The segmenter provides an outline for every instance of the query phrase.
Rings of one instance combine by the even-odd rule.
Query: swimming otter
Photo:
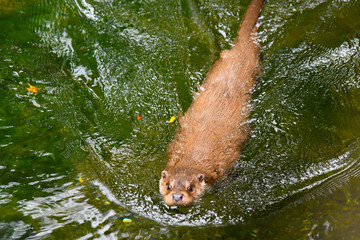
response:
[[[259,73],[259,64],[258,53],[260,46],[254,42],[253,36],[257,30],[256,23],[264,0],[253,0],[246,11],[233,47],[229,50],[223,51],[220,55],[220,59],[215,62],[197,93],[191,105],[185,115],[180,118],[180,124],[174,140],[167,148],[167,167],[162,173],[160,181],[160,192],[163,196],[166,204],[170,205],[189,206],[197,199],[201,197],[206,187],[222,179],[225,174],[233,167],[236,161],[240,156],[240,149],[248,137],[250,129],[246,121],[250,111],[249,106],[250,92]]]

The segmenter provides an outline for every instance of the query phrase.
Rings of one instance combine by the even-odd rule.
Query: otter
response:
[[[165,203],[170,206],[189,206],[202,196],[206,188],[224,179],[240,157],[240,150],[248,138],[250,127],[247,121],[250,110],[251,91],[256,79],[260,74],[260,70],[258,53],[261,45],[255,41],[254,37],[258,28],[256,24],[264,0],[253,0],[247,9],[234,43],[231,49],[221,52],[220,57],[213,65],[202,84],[194,95],[193,101],[185,115],[179,117],[179,125],[174,141],[167,147],[167,168],[162,172],[159,187]]]

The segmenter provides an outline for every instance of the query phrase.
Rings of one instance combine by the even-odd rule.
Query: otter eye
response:
[[[186,189],[190,192],[194,192],[192,191],[194,190],[192,186],[190,186]]]
[[[166,187],[167,190],[171,190],[172,187],[169,183]]]

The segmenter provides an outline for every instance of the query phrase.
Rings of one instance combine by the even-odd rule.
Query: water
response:
[[[136,238],[173,239],[303,239],[328,239],[359,238],[360,151],[358,133],[360,129],[359,75],[360,1],[267,1],[262,13],[259,35],[263,46],[261,52],[262,75],[254,89],[251,138],[244,149],[242,158],[231,177],[224,183],[210,190],[201,202],[190,208],[166,207],[158,191],[158,180],[166,162],[166,147],[173,138],[178,122],[168,123],[171,116],[186,112],[192,100],[192,94],[222,50],[230,47],[249,1],[238,2],[198,1],[90,1],[80,0],[16,1],[1,0],[0,5],[0,160],[0,239],[132,239]],[[37,94],[28,90],[29,84],[37,88]],[[123,222],[125,218],[131,219],[131,223]]]

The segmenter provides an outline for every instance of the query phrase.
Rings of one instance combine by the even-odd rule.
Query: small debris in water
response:
[[[256,238],[257,236],[257,232],[258,234],[259,229],[254,229],[252,233],[250,234],[251,236]]]
[[[169,123],[171,123],[175,121],[176,117],[174,116],[172,116],[169,121]]]
[[[125,223],[131,223],[132,221],[132,220],[128,218],[124,218],[122,221]]]
[[[38,88],[34,86],[33,86],[29,83],[28,82],[29,88],[26,89],[30,92],[37,93],[38,93]]]

